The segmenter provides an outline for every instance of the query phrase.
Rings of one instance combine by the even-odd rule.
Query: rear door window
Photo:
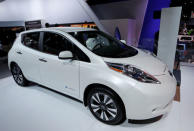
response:
[[[28,33],[23,35],[22,39],[22,43],[26,46],[33,49],[38,50],[39,50],[39,44],[40,36],[40,32],[34,32],[32,33]]]

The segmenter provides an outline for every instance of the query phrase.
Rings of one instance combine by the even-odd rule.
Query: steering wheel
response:
[[[98,46],[102,47],[101,43],[97,43],[99,44],[96,44],[92,50],[93,51],[97,49],[99,48],[97,48]]]

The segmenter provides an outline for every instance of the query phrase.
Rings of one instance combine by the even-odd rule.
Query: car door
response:
[[[63,36],[62,35],[51,32],[44,32],[44,35],[42,43],[42,52],[40,58],[39,57],[41,80],[42,80],[42,84],[50,88],[67,94],[71,96],[78,97],[79,97],[79,66],[80,62],[77,60],[69,60],[71,59],[63,60],[59,59],[58,56],[61,51],[67,51],[65,50],[71,51],[72,49],[72,43],[69,41]]]
[[[40,46],[40,32],[32,32],[30,33],[26,33],[22,35],[21,42],[22,42],[21,46],[17,49],[16,54],[19,61],[18,63],[24,74],[27,79],[34,82],[40,82],[39,65],[38,65],[39,63],[38,58],[39,60]]]

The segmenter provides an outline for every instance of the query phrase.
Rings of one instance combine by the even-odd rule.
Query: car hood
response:
[[[107,62],[113,63],[128,64],[132,65],[152,75],[163,75],[165,73],[167,65],[165,64],[157,58],[140,50],[138,50],[138,54],[136,56],[125,58],[107,58],[103,57],[104,61]]]

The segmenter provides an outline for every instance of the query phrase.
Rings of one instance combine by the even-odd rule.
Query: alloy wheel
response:
[[[104,93],[96,93],[94,94],[93,94],[90,100],[90,105],[93,112],[98,118],[104,121],[111,121],[116,118],[118,109],[117,108],[115,103],[113,99],[108,95]]]
[[[16,65],[14,67],[13,65],[12,72],[13,76],[15,81],[19,84],[22,84],[24,80],[22,72],[20,68]]]

